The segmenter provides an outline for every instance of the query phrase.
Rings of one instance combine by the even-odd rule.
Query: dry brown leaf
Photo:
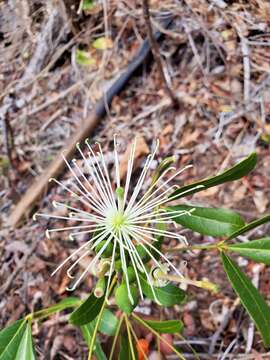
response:
[[[185,134],[182,141],[181,142],[181,147],[185,147],[191,143],[196,141],[201,134],[201,132],[197,129],[193,131]]]
[[[253,200],[259,213],[264,213],[269,202],[269,200],[268,198],[263,191],[255,191],[253,196]]]

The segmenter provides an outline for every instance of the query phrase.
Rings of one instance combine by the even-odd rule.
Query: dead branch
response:
[[[173,105],[177,107],[179,106],[179,102],[173,91],[168,83],[167,79],[166,79],[162,63],[162,59],[159,50],[158,44],[155,38],[152,27],[149,8],[149,4],[148,0],[142,0],[143,10],[144,19],[146,24],[148,37],[154,59],[157,65],[158,70],[162,81],[164,85],[164,88],[171,100]]]
[[[33,55],[25,71],[21,81],[22,87],[24,83],[29,81],[30,79],[41,71],[48,61],[49,57],[53,54],[59,44],[68,31],[68,23],[66,15],[63,11],[63,6],[53,6],[51,10],[50,2],[48,5],[48,19],[40,33],[37,40],[37,45]]]

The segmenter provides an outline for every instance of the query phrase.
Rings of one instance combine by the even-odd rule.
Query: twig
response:
[[[223,320],[212,337],[208,353],[209,355],[213,355],[214,353],[215,347],[218,340],[220,336],[224,330],[227,326],[232,316],[235,309],[238,305],[240,301],[239,302],[239,298],[237,298],[230,309],[227,310],[223,318]]]
[[[158,70],[161,78],[164,85],[165,90],[170,98],[172,102],[172,103],[175,107],[179,107],[179,101],[168,83],[167,79],[166,79],[162,63],[161,55],[160,54],[158,44],[154,36],[150,17],[149,5],[149,1],[147,0],[142,0],[143,10],[143,14],[147,30],[148,37],[154,59],[157,65]]]
[[[243,58],[244,81],[244,103],[247,104],[248,104],[250,97],[250,74],[251,72],[250,67],[249,52],[248,43],[246,39],[242,36],[241,37],[241,46]]]
[[[25,266],[26,263],[29,258],[34,252],[38,244],[38,241],[31,246],[31,247],[28,252],[27,252],[16,266],[15,270],[12,272],[4,284],[1,286],[0,291],[0,296],[2,296],[7,293],[12,285],[14,280],[16,277]]]
[[[12,153],[12,149],[14,145],[13,136],[13,132],[9,122],[7,116],[4,116],[2,119],[3,127],[4,145],[5,143],[6,154],[8,158],[10,165],[13,166]]]

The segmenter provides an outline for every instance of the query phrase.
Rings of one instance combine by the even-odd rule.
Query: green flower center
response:
[[[113,214],[110,223],[111,221],[111,226],[116,230],[121,230],[122,227],[126,225],[127,218],[126,217],[122,212],[118,211]]]

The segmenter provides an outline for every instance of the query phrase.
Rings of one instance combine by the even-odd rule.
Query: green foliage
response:
[[[96,60],[95,59],[91,57],[90,53],[84,50],[76,49],[75,59],[76,59],[77,64],[82,65],[80,66],[90,67],[96,64]]]
[[[75,297],[68,297],[62,300],[58,303],[52,306],[41,310],[34,313],[34,317],[40,319],[45,318],[59,311],[62,311],[68,308],[70,308],[78,306],[80,303],[80,299]]]
[[[177,304],[181,304],[185,300],[186,296],[185,292],[179,288],[171,284],[167,284],[166,286],[162,287],[153,287],[157,299],[160,304],[164,306],[172,306]],[[151,288],[147,281],[144,277],[140,276],[142,290],[145,296],[150,299],[155,301],[155,298]]]
[[[230,210],[219,208],[209,208],[192,206],[182,205],[167,207],[166,209],[170,215],[170,211],[189,211],[194,209],[190,214],[182,215],[174,218],[174,221],[182,225],[182,226],[190,229],[201,234],[213,236],[227,236],[234,232],[245,225],[245,223],[241,216],[235,212]]]
[[[27,324],[17,352],[15,360],[35,360],[36,358],[33,347],[32,335],[31,331],[31,327],[28,322]]]
[[[103,313],[102,314],[101,320],[98,328],[101,333],[111,336],[113,336],[115,333],[119,322],[116,316],[108,309],[104,309]]]
[[[159,333],[172,333],[170,334],[176,333],[180,333],[182,330],[184,325],[183,325],[182,321],[178,320],[157,321],[149,320],[144,320],[144,322],[154,330],[158,332]]]
[[[131,301],[128,295],[128,290],[127,285],[123,282],[116,290],[115,295],[115,299],[116,303],[122,311],[128,314],[130,314],[138,304],[138,292],[137,287],[131,284],[130,286],[130,290],[133,300],[133,304]]]
[[[237,180],[246,175],[255,167],[257,159],[256,153],[251,153],[249,156],[231,168],[220,174],[213,177],[210,177],[182,187],[182,188],[178,189],[169,196],[168,201],[178,199],[184,196],[193,194],[200,191],[216,186],[229,181],[233,181]],[[203,186],[195,189],[196,185],[197,186]]]
[[[81,326],[91,322],[92,321],[96,318],[100,311],[105,300],[104,296],[100,298],[96,298],[93,293],[92,293],[71,315],[69,320],[72,324]]]
[[[83,0],[82,6],[82,10],[90,10],[94,8],[95,6],[95,1],[93,0]]]
[[[261,225],[270,221],[270,214],[267,214],[267,215],[250,223],[249,223],[237,230],[228,237],[227,240],[230,240],[236,238],[236,237],[245,233]]]
[[[92,322],[85,325],[83,325],[80,327],[84,338],[88,347],[90,347],[94,330],[95,324],[96,323]],[[94,353],[97,359],[98,360],[107,360],[107,358],[101,347],[100,342],[98,338],[96,338],[95,341],[95,348]]]
[[[132,357],[131,346],[134,344],[130,344],[129,341],[127,334],[121,336],[120,345],[120,347],[119,360],[133,360]]]
[[[230,251],[235,252],[241,255],[241,256],[249,258],[257,262],[261,262],[270,265],[270,237],[266,237],[261,239],[253,240],[243,243],[230,245],[226,248]]]
[[[20,345],[20,343],[27,325],[26,326],[26,321],[23,319],[17,321],[11,325],[7,327],[0,332],[0,360],[14,360],[17,352]]]
[[[239,297],[242,303],[255,323],[262,336],[265,346],[270,346],[270,309],[262,296],[254,286],[248,278],[232,260],[231,258],[224,253],[221,254],[224,268],[227,275],[233,288]]]

